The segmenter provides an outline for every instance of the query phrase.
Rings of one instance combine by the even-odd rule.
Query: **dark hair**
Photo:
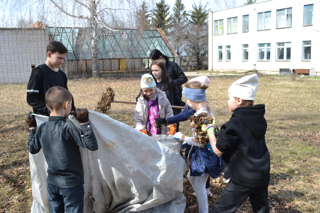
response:
[[[56,86],[49,88],[49,89],[46,93],[45,98],[45,102],[47,106],[50,110],[58,110],[63,106],[64,102],[68,101],[72,101],[72,94],[66,89],[60,86]]]
[[[150,54],[149,57],[150,59],[155,60],[159,59],[161,57],[165,59],[167,62],[168,58],[167,56],[162,54],[162,52],[157,49],[153,49]]]
[[[152,68],[152,65],[156,65],[160,67],[162,71],[162,75],[161,79],[162,85],[162,91],[166,91],[168,89],[169,85],[169,76],[167,75],[166,66],[166,61],[164,59],[160,58],[161,59],[155,60],[153,61],[150,67],[150,72],[149,72],[153,77],[155,80],[155,82],[157,82],[154,76],[153,76],[151,68]]]
[[[240,106],[253,106],[254,105],[254,101],[252,100],[243,100],[242,98],[242,105]],[[237,97],[233,97],[236,99],[237,99]]]
[[[49,52],[53,53],[58,52],[62,54],[67,53],[68,53],[68,49],[60,42],[56,41],[51,41],[47,46],[47,52],[51,51]]]

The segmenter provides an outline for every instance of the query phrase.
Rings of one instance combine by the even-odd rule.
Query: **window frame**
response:
[[[223,46],[218,46],[218,62],[224,61],[223,60]],[[220,52],[221,54],[221,60],[220,57]],[[221,48],[220,49],[220,47],[221,47]]]
[[[226,54],[225,61],[231,61],[231,45],[225,45],[225,52]],[[228,60],[228,52],[230,57]]]
[[[276,29],[288,28],[292,28],[292,7],[290,7],[288,8],[278,9],[276,12]],[[278,25],[278,22],[279,12],[284,10],[285,11],[284,15],[285,19],[285,25],[287,26],[283,26],[279,27]],[[291,12],[290,26],[288,26],[288,13],[289,15],[288,11],[290,8]]]
[[[311,61],[311,55],[312,45],[312,41],[310,40],[305,40],[307,41],[302,41],[302,61]],[[310,47],[310,58],[306,59],[305,56],[305,48],[307,48]],[[310,42],[310,45],[304,45],[305,42]]]
[[[249,14],[245,15],[243,15],[242,26],[242,32],[244,33],[248,33],[249,31]],[[245,20],[247,23],[247,25],[246,25],[248,29],[246,32],[244,28],[245,24]],[[247,17],[247,19],[244,18]]]
[[[238,17],[237,16],[233,17],[227,18],[227,34],[236,34],[238,31]],[[229,27],[229,22],[231,26],[231,28],[229,28]],[[234,24],[236,24],[235,28],[234,26]],[[233,20],[236,19],[236,22]],[[235,29],[235,33],[233,30]]]
[[[220,20],[215,20],[214,23],[214,36],[224,35],[223,34],[224,32],[223,19],[218,19]],[[221,31],[222,31],[220,34],[220,26],[222,26]],[[217,31],[219,32],[216,32],[216,25],[217,27]]]
[[[277,42],[276,45],[276,60],[279,61],[291,61],[291,42]],[[279,57],[279,53],[278,49],[280,49],[283,48],[283,59],[280,59]],[[288,49],[290,48],[290,59],[287,58]],[[280,44],[283,43],[283,45],[282,46],[278,45]]]
[[[313,11],[314,7],[314,4],[307,4],[308,5],[304,5],[303,12],[303,26],[305,27],[309,26],[313,26],[313,13],[314,9]],[[312,14],[311,19],[311,24],[305,24],[306,20],[306,6],[311,6],[312,5],[312,12],[311,10]]]
[[[271,58],[271,43],[259,43],[258,44],[258,57],[257,61],[264,62],[270,62]],[[260,53],[259,50],[261,49],[263,48],[265,57],[265,59],[260,59],[259,57]],[[267,59],[267,55],[269,49],[269,59]],[[263,47],[260,47],[259,45],[263,45],[262,44],[265,46]],[[269,44],[269,46],[267,45]]]
[[[249,44],[242,44],[242,61],[246,62],[249,61],[249,48]],[[245,56],[245,52],[243,51],[248,50],[246,51],[247,53],[247,57],[248,57],[246,60],[244,56]],[[247,45],[247,47],[244,46]]]
[[[266,11],[262,12],[259,12],[257,16],[258,20],[257,21],[257,31],[271,30],[271,11]],[[263,28],[259,29],[259,14],[263,14],[262,18],[262,22]],[[270,17],[269,19],[268,26],[269,28],[264,27],[266,26],[265,22],[266,24],[266,14],[269,13],[270,13]]]

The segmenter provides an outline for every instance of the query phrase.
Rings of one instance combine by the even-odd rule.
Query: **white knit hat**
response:
[[[254,100],[256,95],[256,92],[258,84],[258,78],[257,74],[251,74],[253,75],[248,75],[243,77],[232,83],[228,90],[229,94],[230,94],[235,97],[240,98],[244,100]]]
[[[142,74],[141,81],[141,86],[142,90],[144,88],[149,88],[156,87],[156,84],[154,79],[151,74],[144,74],[143,76]]]
[[[207,76],[199,76],[194,78],[193,78],[189,81],[198,81],[203,84],[209,84],[210,82],[210,81]]]

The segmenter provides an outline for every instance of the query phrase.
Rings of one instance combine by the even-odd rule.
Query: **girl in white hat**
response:
[[[141,78],[141,83],[142,95],[137,99],[137,103],[134,115],[134,124],[136,129],[144,133],[149,133],[153,135],[160,134],[167,134],[169,128],[165,126],[161,128],[157,128],[155,124],[155,119],[162,117],[168,117],[173,116],[173,111],[170,103],[166,96],[166,94],[158,88],[156,87],[156,83],[152,75],[148,74],[144,74]]]

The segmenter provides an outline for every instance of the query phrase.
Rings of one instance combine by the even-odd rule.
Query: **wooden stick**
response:
[[[115,100],[111,102],[117,103],[132,104],[136,104],[136,102],[122,101],[118,101]],[[172,108],[179,109],[184,109],[184,107],[182,106],[171,105]]]

